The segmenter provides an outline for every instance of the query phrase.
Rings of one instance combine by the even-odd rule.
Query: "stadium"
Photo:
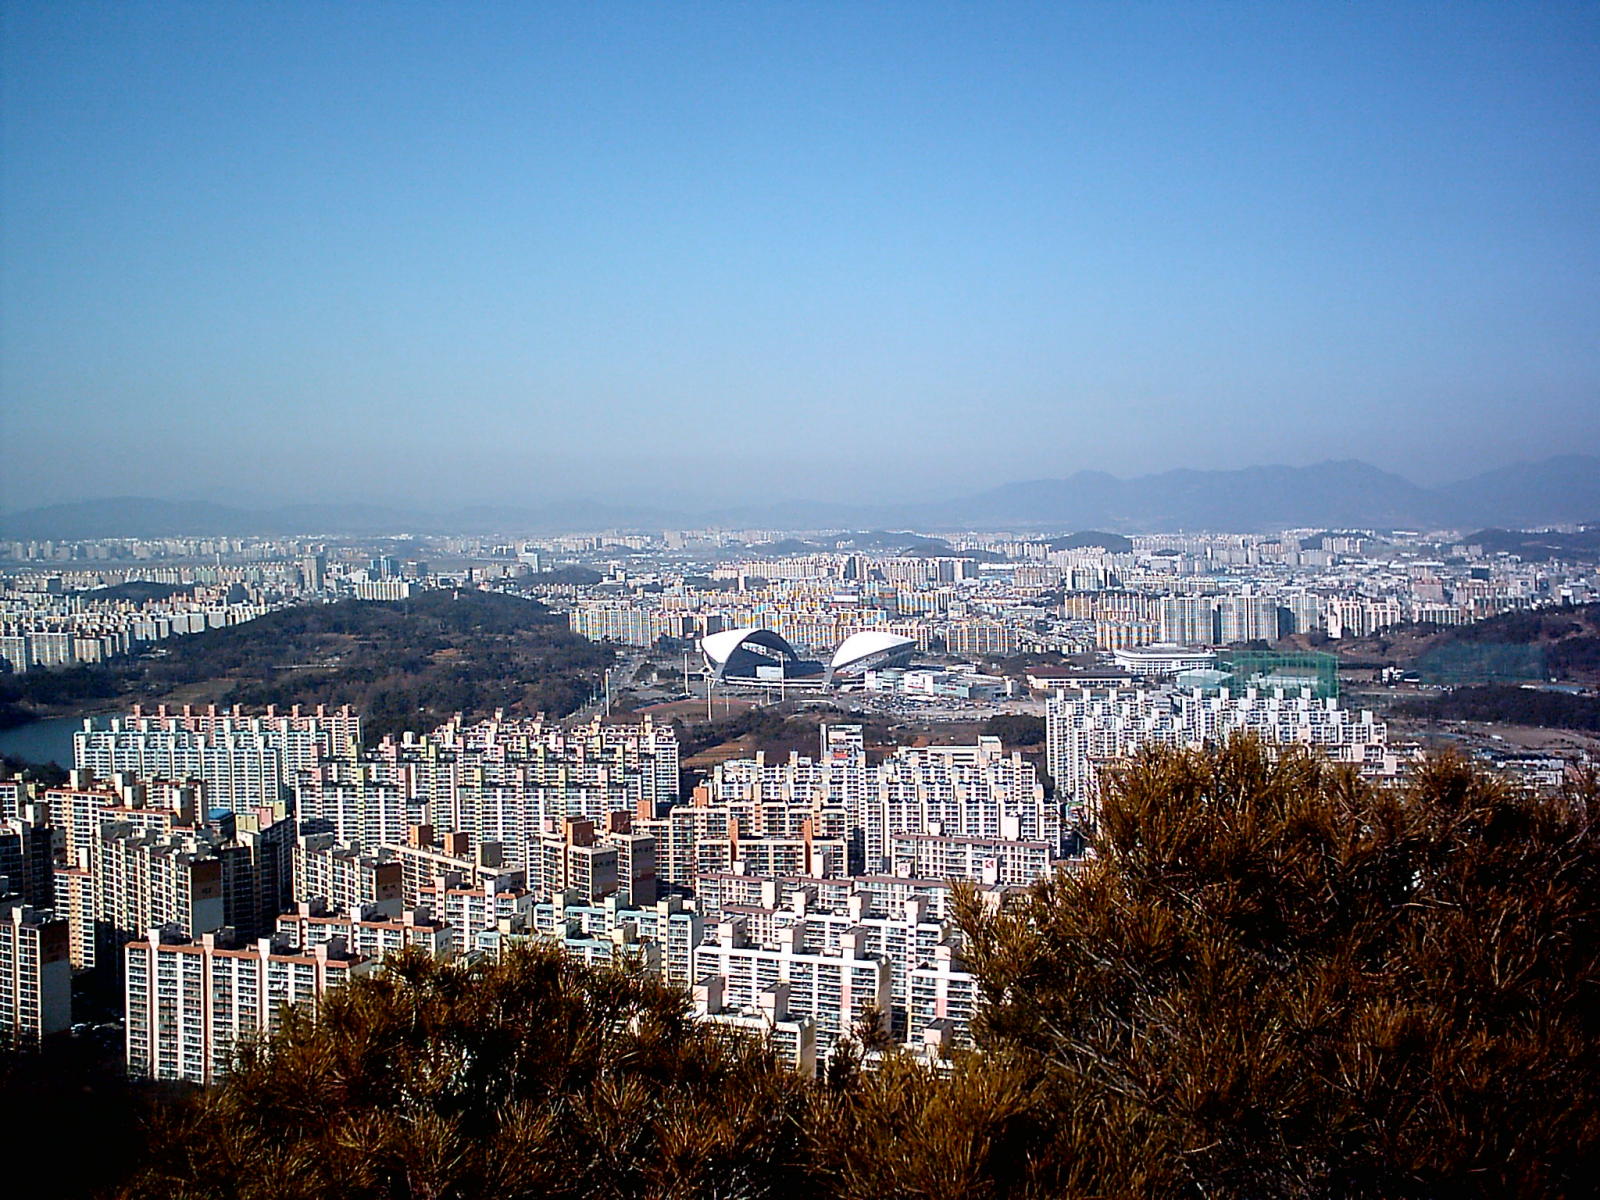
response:
[[[826,689],[861,678],[872,669],[908,666],[916,648],[915,641],[902,635],[873,630],[852,634],[837,648],[827,665],[803,658],[787,640],[773,630],[752,626],[707,635],[699,645],[710,677],[717,683]]]
[[[908,666],[916,649],[916,642],[905,636],[884,631],[869,630],[850,635],[835,651],[824,678],[825,685],[832,686],[839,682],[860,679],[870,670]]]

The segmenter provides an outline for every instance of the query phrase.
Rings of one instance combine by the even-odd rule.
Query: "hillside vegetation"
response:
[[[1412,700],[1396,705],[1394,711],[1400,715],[1437,720],[1459,720],[1600,733],[1600,696],[1580,695],[1530,687],[1488,685],[1479,687],[1462,687],[1445,694]]]
[[[500,964],[443,965],[413,957],[329,997],[316,1021],[295,1013],[271,1045],[248,1051],[230,1080],[190,1101],[164,1104],[123,1195],[238,1198],[785,1197],[1394,1197],[1578,1195],[1600,1148],[1600,843],[1591,817],[1600,795],[1591,779],[1558,800],[1538,800],[1450,759],[1433,762],[1403,789],[1380,790],[1305,753],[1272,763],[1255,743],[1237,740],[1217,750],[1145,753],[1107,786],[1096,858],[995,914],[967,895],[960,907],[972,965],[990,998],[973,1028],[983,1053],[956,1058],[946,1078],[899,1060],[867,1073],[856,1049],[835,1054],[817,1082],[792,1075],[753,1045],[691,1021],[685,995],[633,976],[587,969],[543,950],[514,953]],[[63,1152],[63,1172],[85,1170]]]
[[[1346,660],[1381,662],[1417,672],[1424,683],[1438,685],[1512,683],[1557,681],[1600,685],[1600,603],[1507,613],[1469,625],[1450,627],[1421,624],[1394,627],[1377,635],[1328,644]]]
[[[228,705],[351,704],[361,711],[370,736],[435,725],[456,712],[479,718],[501,708],[517,714],[567,714],[583,704],[612,660],[612,650],[573,635],[562,618],[536,602],[497,593],[434,590],[397,602],[345,601],[280,610],[243,625],[170,639],[160,646],[166,653],[94,666],[0,678],[0,718],[8,708],[12,720],[117,703],[214,703]]]
[[[1485,529],[1461,538],[1462,543],[1481,545],[1487,553],[1510,553],[1531,561],[1551,559],[1572,559],[1594,561],[1600,557],[1600,522],[1590,521],[1576,532],[1536,531]]]

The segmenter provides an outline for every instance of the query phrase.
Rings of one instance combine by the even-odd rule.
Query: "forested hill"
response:
[[[613,652],[571,633],[563,618],[536,602],[496,593],[439,590],[396,602],[347,601],[282,610],[243,625],[167,640],[161,655],[63,671],[42,671],[0,679],[0,716],[49,715],[123,703],[350,704],[362,711],[370,737],[409,728],[428,729],[458,711],[472,718],[502,708],[519,715],[570,713],[591,695]]]
[[[1600,684],[1600,603],[1507,613],[1473,624],[1448,628],[1426,624],[1395,627],[1368,637],[1330,645],[1346,660],[1383,662],[1418,672],[1424,684],[1453,685],[1558,681],[1591,685]]]

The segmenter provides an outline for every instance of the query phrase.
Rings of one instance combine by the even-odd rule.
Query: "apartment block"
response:
[[[627,813],[611,814],[600,829],[589,819],[569,817],[542,835],[534,872],[530,872],[533,890],[541,897],[573,892],[585,903],[597,903],[614,894],[623,905],[648,905],[656,900],[655,837],[632,832]]]
[[[408,827],[424,822],[425,804],[411,793],[405,773],[395,774],[384,765],[327,758],[297,772],[292,781],[296,814],[304,832],[327,832],[340,843],[372,852],[382,845],[404,842]]]
[[[833,953],[813,953],[806,950],[806,932],[803,921],[786,931],[774,947],[750,945],[743,921],[733,918],[717,923],[717,941],[704,941],[695,952],[696,979],[721,978],[724,1004],[737,1012],[759,1009],[761,992],[782,979],[789,984],[788,1012],[815,1021],[818,1051],[825,1053],[873,1015],[888,1034],[892,995],[891,964],[867,952],[868,936],[864,929],[847,932]]]
[[[693,986],[692,993],[696,1017],[736,1035],[757,1038],[770,1048],[778,1062],[806,1078],[815,1078],[817,1066],[817,1027],[814,1018],[790,1011],[788,982],[780,979],[759,989],[753,1006],[742,1008],[731,1007],[727,997],[725,980],[713,975]]]
[[[1251,733],[1270,746],[1296,745],[1311,746],[1334,761],[1355,766],[1370,774],[1395,774],[1403,765],[1387,748],[1387,726],[1368,712],[1342,709],[1336,699],[1315,699],[1311,687],[1292,693],[1280,688],[1209,694],[1167,688],[1107,693],[1083,690],[1059,693],[1047,703],[1047,767],[1061,793],[1081,803],[1091,798],[1099,770],[1148,746],[1197,747],[1239,733]]]
[[[47,912],[42,913],[16,899],[0,899],[0,1045],[15,1047],[37,1047],[45,1038],[68,1029],[71,1024],[71,976],[68,923]]]
[[[903,748],[870,773],[854,814],[863,873],[881,873],[890,867],[891,837],[898,833],[925,833],[937,828],[943,835],[1046,842],[1053,850],[1062,844],[1061,806],[1046,800],[1034,767],[1018,754],[1005,754],[999,739],[984,737],[972,746]]]
[[[911,970],[907,982],[908,1044],[937,1045],[943,1049],[972,1046],[971,1023],[981,1000],[981,988],[976,978],[966,969],[956,945],[945,943],[934,948],[931,960]]]
[[[91,855],[85,851],[77,864],[56,866],[53,873],[54,912],[68,923],[69,935],[69,960],[73,970],[88,970],[97,966],[97,916],[99,909],[99,897],[90,863]]]
[[[475,887],[501,891],[503,887],[527,886],[526,870],[507,868],[501,843],[491,841],[473,845],[470,835],[463,832],[436,834],[431,825],[409,826],[404,843],[386,843],[380,849],[380,854],[398,861],[402,869],[402,899],[407,906],[419,905],[424,887],[440,884],[446,888]]]
[[[895,833],[890,837],[890,858],[894,874],[914,878],[962,880],[993,885],[1024,887],[1048,875],[1052,869],[1053,847],[1046,842],[974,837],[946,836],[936,831],[928,833]]]
[[[43,807],[31,804],[25,806],[25,816],[0,819],[0,881],[0,895],[15,894],[25,903],[41,908],[50,908],[54,902],[54,829],[42,821]]]
[[[354,730],[359,737],[359,720],[352,715],[322,717],[260,716],[193,712],[145,714],[136,711],[132,716],[110,718],[108,728],[98,728],[93,719],[86,720],[84,729],[74,735],[75,765],[105,779],[123,771],[143,779],[197,780],[203,783],[208,808],[237,810],[275,804],[287,798],[298,772],[314,769],[321,756],[331,754],[343,731]]]
[[[145,929],[167,927],[187,936],[215,931],[225,924],[223,863],[210,846],[182,836],[165,837],[112,822],[101,828],[91,866],[96,897],[97,962]]]
[[[357,847],[339,844],[331,834],[300,835],[292,846],[292,897],[294,901],[322,900],[330,910],[352,913],[373,905],[392,915],[399,912],[403,903],[403,867],[398,860],[379,854],[364,853]]]
[[[477,947],[479,933],[500,930],[504,922],[513,928],[528,928],[534,897],[527,890],[502,878],[499,885],[453,888],[438,884],[424,887],[421,902],[430,912],[439,914],[450,930],[453,950],[462,954]]]
[[[353,914],[331,911],[319,901],[297,903],[293,910],[278,916],[275,932],[277,941],[307,948],[340,943],[361,957],[377,961],[405,949],[417,949],[437,958],[448,958],[453,954],[457,939],[446,922],[435,918],[426,907],[406,909],[393,917],[378,906],[367,906]]]
[[[890,869],[890,836],[905,832],[1042,841],[1053,849],[1061,844],[1060,806],[1046,801],[1035,771],[1019,754],[1006,755],[998,739],[986,738],[966,747],[903,748],[881,764],[868,764],[857,726],[824,727],[822,758],[814,760],[792,753],[786,760],[770,761],[763,755],[719,764],[708,786],[660,819],[635,824],[656,834],[659,874],[664,884],[687,889],[696,876],[742,872],[753,875],[839,875],[855,872],[877,873]]]
[[[540,720],[499,719],[471,724],[451,721],[428,734],[385,739],[370,753],[344,763],[326,763],[300,777],[296,786],[302,820],[320,820],[341,839],[369,848],[406,843],[408,826],[428,824],[441,834],[464,833],[472,846],[499,843],[505,865],[535,872],[542,837],[551,825],[571,816],[602,823],[614,812],[652,816],[668,807],[678,795],[678,745],[671,726],[594,724],[571,731]]]
[[[227,935],[209,933],[194,939],[155,928],[123,948],[127,1067],[131,1076],[209,1084],[229,1072],[236,1050],[250,1040],[269,1037],[279,1028],[285,1008],[295,1005],[315,1006],[327,992],[367,972],[372,965],[336,941],[302,950],[264,939],[235,948]]]
[[[4,763],[0,761],[0,820],[9,820],[23,817],[25,806],[34,800],[36,788],[23,779],[10,775]]]

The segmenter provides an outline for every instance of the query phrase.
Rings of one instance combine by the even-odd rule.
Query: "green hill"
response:
[[[1443,694],[1420,698],[1398,705],[1396,711],[1403,715],[1439,720],[1461,720],[1600,733],[1600,697],[1522,686],[1493,684],[1459,687]]]
[[[0,711],[15,720],[133,703],[297,704],[351,704],[361,710],[370,735],[431,727],[457,711],[474,718],[502,708],[517,714],[564,715],[579,707],[592,693],[613,652],[572,634],[563,619],[538,602],[495,593],[439,590],[396,602],[347,601],[282,610],[241,625],[162,642],[159,654],[107,664],[0,679]]]
[[[1425,684],[1453,686],[1457,685],[1559,682],[1600,685],[1600,603],[1505,613],[1470,625],[1448,627],[1426,624],[1396,626],[1376,635],[1329,644],[1345,662],[1392,665],[1417,672]]]

